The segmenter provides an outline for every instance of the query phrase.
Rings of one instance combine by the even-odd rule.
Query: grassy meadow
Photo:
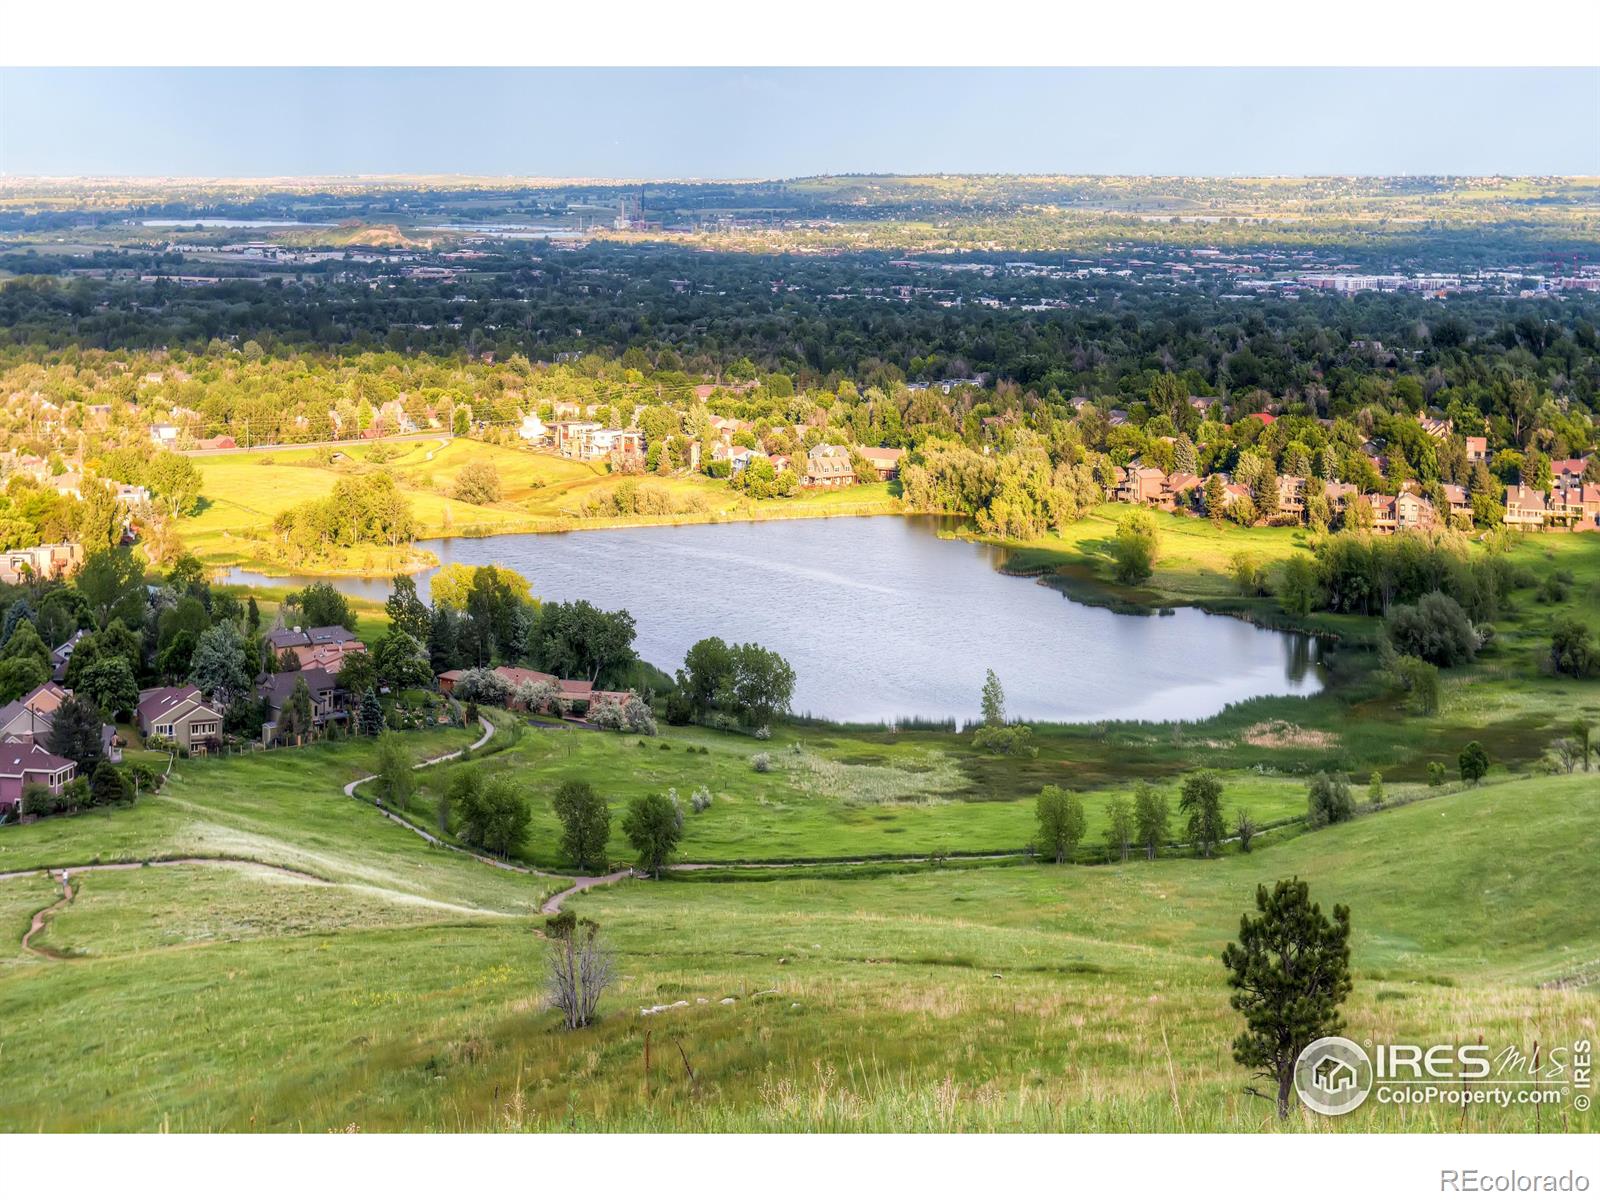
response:
[[[307,564],[284,564],[269,531],[274,515],[297,504],[325,497],[339,479],[351,473],[381,468],[391,471],[412,506],[419,537],[476,536],[515,532],[548,532],[574,528],[899,512],[902,508],[887,484],[874,483],[785,499],[750,500],[721,482],[701,477],[644,477],[642,484],[669,496],[682,511],[660,516],[599,517],[582,515],[585,501],[607,494],[620,482],[603,463],[577,462],[550,453],[442,435],[436,438],[366,442],[339,447],[335,458],[328,448],[233,452],[196,456],[193,460],[203,476],[199,511],[179,521],[178,531],[186,548],[211,565],[306,570]],[[427,560],[409,547],[358,546],[319,568],[334,574],[380,576],[425,565]],[[450,495],[458,473],[470,462],[490,462],[496,467],[503,487],[502,499],[492,504],[468,504]]]
[[[1595,1038],[1594,965],[1600,961],[1600,926],[1584,889],[1600,847],[1600,790],[1584,777],[1510,781],[1426,800],[1241,855],[1092,867],[993,866],[848,879],[632,882],[578,897],[573,909],[600,922],[618,952],[621,976],[595,1028],[568,1035],[540,1002],[541,948],[532,919],[505,915],[540,882],[443,857],[333,787],[359,766],[357,749],[341,746],[316,767],[330,794],[272,800],[285,843],[320,840],[328,883],[280,878],[256,866],[195,865],[79,875],[77,899],[55,915],[40,940],[68,961],[0,956],[0,990],[12,1015],[0,1056],[0,1128],[123,1130],[808,1130],[1250,1130],[1280,1128],[1227,1051],[1235,1028],[1218,956],[1259,883],[1296,874],[1311,881],[1316,900],[1353,906],[1355,989],[1343,1012],[1354,1037],[1435,1039],[1469,1033],[1493,1045]],[[1345,1130],[1594,1130],[1594,1116],[1571,1110],[1381,1108],[1371,1103],[1342,1120],[1295,1114],[1287,1128]],[[16,934],[54,892],[36,875],[0,882],[0,924]],[[217,803],[206,818],[255,841],[257,813]],[[450,892],[497,909],[467,913],[437,902]],[[455,869],[486,877],[476,888],[450,882]]]

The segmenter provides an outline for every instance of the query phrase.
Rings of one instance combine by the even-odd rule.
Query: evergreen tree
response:
[[[56,709],[47,747],[52,753],[76,763],[79,776],[89,777],[105,755],[102,739],[103,723],[100,711],[90,698],[75,693]]]
[[[360,732],[367,736],[376,737],[385,730],[385,719],[383,709],[375,691],[369,687],[361,699],[359,722]]]
[[[121,772],[107,760],[102,760],[94,767],[90,787],[94,804],[101,807],[119,805],[127,802],[129,798],[129,790]]]
[[[1336,904],[1331,922],[1309,898],[1308,884],[1297,879],[1279,880],[1271,892],[1259,885],[1256,898],[1257,917],[1242,915],[1238,943],[1229,943],[1222,956],[1232,990],[1231,1006],[1245,1016],[1246,1030],[1232,1043],[1235,1060],[1273,1083],[1278,1116],[1287,1117],[1296,1061],[1305,1047],[1318,1039],[1339,1034],[1343,1028],[1337,1007],[1350,995],[1349,909]]]

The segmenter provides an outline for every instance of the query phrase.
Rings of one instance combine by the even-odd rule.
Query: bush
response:
[[[700,813],[712,806],[712,794],[709,788],[700,785],[691,794],[691,807],[693,812]]]
[[[1118,582],[1130,585],[1143,583],[1150,578],[1158,555],[1158,536],[1156,522],[1149,512],[1135,511],[1123,519],[1119,524],[1111,546],[1114,576]]]
[[[1472,660],[1479,646],[1479,639],[1468,616],[1457,601],[1435,590],[1423,595],[1415,606],[1396,604],[1387,613],[1387,631],[1391,643],[1399,654],[1413,656],[1442,667],[1449,667]]]
[[[664,715],[668,724],[678,726],[688,725],[693,721],[694,713],[692,700],[679,688],[666,696]]]
[[[451,493],[455,499],[472,504],[488,504],[497,502],[502,498],[503,490],[498,471],[492,462],[487,460],[473,460],[461,469],[453,485]]]
[[[1554,672],[1578,678],[1586,678],[1600,673],[1600,649],[1591,630],[1576,617],[1561,617],[1552,626],[1550,662]]]
[[[1253,840],[1258,828],[1246,810],[1239,810],[1236,820],[1235,831],[1241,853],[1249,854],[1252,850]]]
[[[1446,767],[1444,763],[1432,760],[1428,765],[1428,781],[1430,787],[1438,787],[1443,785],[1446,775]]]
[[[1491,762],[1486,751],[1478,741],[1470,741],[1457,758],[1460,775],[1463,781],[1475,784],[1486,775]]]
[[[485,703],[493,705],[504,705],[510,696],[510,689],[505,679],[491,668],[473,668],[464,671],[455,684],[451,692],[454,698],[464,703]]]
[[[751,760],[752,765],[757,773],[769,773],[772,769],[772,762],[771,755],[765,752],[761,752],[753,756]]]
[[[769,726],[764,725],[756,729],[753,736],[758,740],[770,740],[772,734]]]
[[[1326,772],[1319,772],[1308,787],[1308,823],[1313,828],[1320,828],[1347,820],[1353,815],[1354,807],[1351,790],[1347,782],[1340,778],[1331,777]]]

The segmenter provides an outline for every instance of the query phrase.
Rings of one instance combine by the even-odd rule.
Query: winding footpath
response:
[[[565,878],[472,851],[444,840],[374,800],[373,806],[390,820],[415,834],[431,845],[465,855],[481,863],[507,871],[547,878]],[[590,889],[615,883],[632,876],[634,872],[630,868],[600,876],[574,878],[571,886],[545,900],[540,913],[551,915],[558,913],[567,899]],[[474,752],[487,744],[496,732],[496,726],[481,714],[479,718],[484,734],[466,749]],[[454,751],[418,763],[412,769],[418,770],[462,757],[464,751]],[[368,775],[350,782],[343,789],[346,796],[355,800],[358,787],[377,779],[377,775]]]

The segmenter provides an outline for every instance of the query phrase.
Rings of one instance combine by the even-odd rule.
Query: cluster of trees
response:
[[[668,698],[667,719],[677,724],[718,718],[757,730],[789,710],[796,680],[794,668],[778,654],[753,643],[731,645],[714,636],[695,643],[686,654],[684,666],[676,673],[677,690]]]
[[[1148,781],[1138,782],[1132,802],[1122,797],[1112,798],[1106,808],[1105,851],[1110,858],[1125,862],[1135,848],[1153,860],[1171,837],[1171,812],[1165,793]],[[1228,836],[1222,802],[1223,784],[1215,773],[1203,770],[1186,777],[1181,786],[1178,809],[1184,820],[1184,835],[1199,857],[1211,859]],[[1088,831],[1083,803],[1072,793],[1050,784],[1044,788],[1034,802],[1037,827],[1035,850],[1060,864],[1072,860]],[[1247,853],[1257,828],[1247,811],[1238,811],[1232,833]]]
[[[281,545],[298,556],[314,562],[326,559],[334,549],[372,543],[394,547],[413,539],[416,526],[411,504],[388,471],[379,469],[338,479],[326,498],[303,502],[280,511],[272,520],[272,532]]]

